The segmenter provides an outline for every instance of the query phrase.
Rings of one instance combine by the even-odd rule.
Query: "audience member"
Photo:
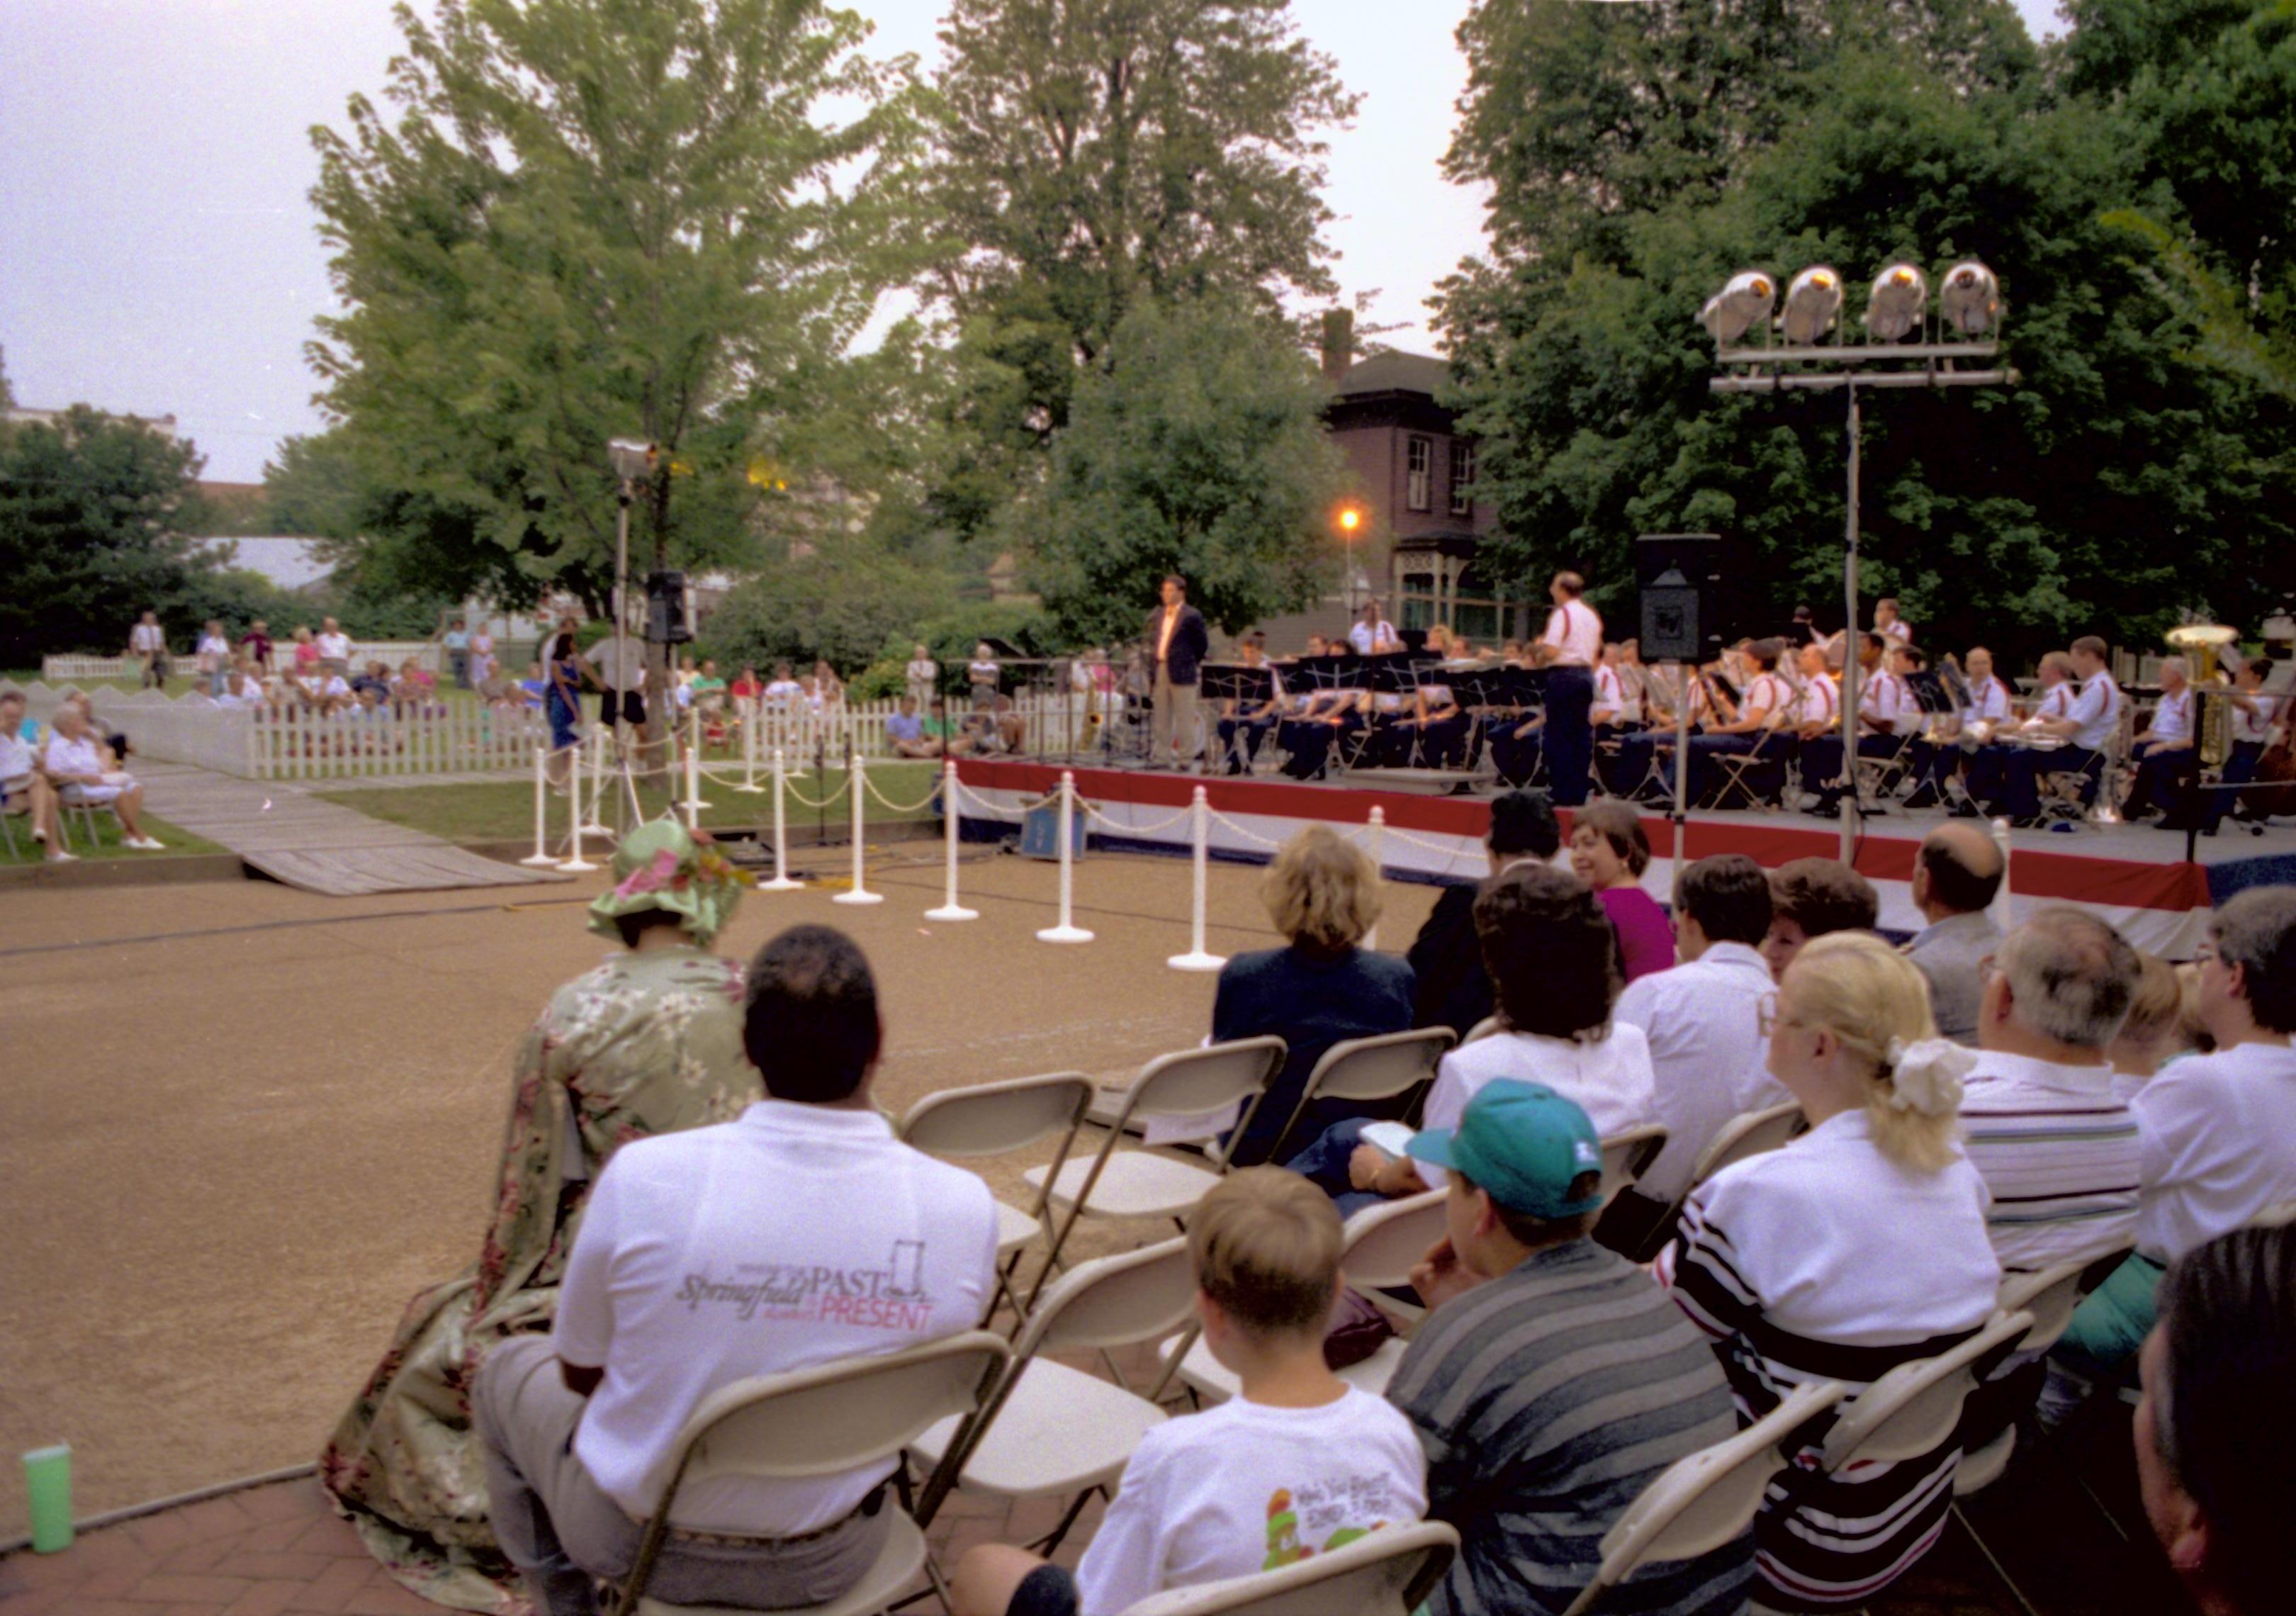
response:
[[[1627,982],[1674,965],[1677,947],[1665,911],[1638,884],[1651,860],[1651,849],[1638,813],[1628,803],[1607,799],[1582,808],[1575,812],[1570,843],[1570,865],[1573,873],[1593,890],[1617,932]]]
[[[1253,1574],[1328,1553],[1382,1526],[1414,1523],[1426,1511],[1426,1461],[1410,1423],[1385,1399],[1349,1386],[1325,1366],[1322,1338],[1341,1286],[1341,1222],[1328,1200],[1294,1174],[1262,1166],[1225,1177],[1190,1216],[1188,1232],[1205,1345],[1242,1382],[1239,1395],[1208,1410],[1150,1428],[1130,1456],[1117,1492],[1073,1575],[1021,1549],[994,1544],[972,1550],[959,1565],[952,1595],[955,1616],[1112,1616],[1160,1592]]]
[[[210,619],[206,621],[195,645],[195,664],[200,682],[200,692],[213,698],[223,694],[225,677],[229,669],[231,659],[230,644],[220,619]]]
[[[34,748],[22,735],[28,702],[20,690],[0,691],[0,815],[28,816],[35,841],[45,843],[47,862],[57,864],[75,861],[67,849],[60,824],[58,797],[54,786],[38,767]]]
[[[1964,1045],[1975,1045],[1981,965],[2001,941],[2001,932],[1988,913],[2005,874],[2005,865],[2000,849],[1987,832],[1971,824],[1948,823],[1931,832],[1920,845],[1910,884],[1912,901],[1928,923],[1906,947],[1906,953],[1929,983],[1933,1014],[1940,1035]]]
[[[1415,973],[1414,1026],[1449,1026],[1463,1040],[1478,1023],[1493,1013],[1496,1002],[1473,921],[1473,906],[1484,882],[1464,882],[1444,888],[1406,956]],[[1555,857],[1561,844],[1559,824],[1545,792],[1508,790],[1492,800],[1486,843],[1490,874],[1496,875],[1519,861],[1546,864]]]
[[[1239,1166],[1257,1165],[1278,1155],[1285,1128],[1316,1062],[1338,1041],[1406,1029],[1412,1024],[1413,969],[1405,961],[1357,946],[1381,913],[1378,871],[1366,853],[1324,824],[1304,829],[1279,851],[1259,883],[1262,901],[1286,947],[1236,955],[1220,972],[1212,1015],[1212,1038],[1219,1042],[1274,1033],[1287,1041],[1288,1059],[1245,1128],[1228,1140],[1230,1158]],[[1366,1112],[1343,1101],[1317,1101],[1288,1136],[1293,1145],[1316,1139],[1328,1126]],[[1406,1096],[1372,1114],[1399,1115]]]
[[[271,660],[274,645],[266,620],[258,619],[253,621],[248,632],[239,640],[239,649],[242,654],[251,665],[258,678],[272,672]]]
[[[1837,859],[1806,857],[1789,861],[1769,873],[1774,911],[1771,927],[1761,950],[1775,979],[1782,980],[1788,966],[1808,940],[1841,931],[1871,931],[1879,917],[1879,898],[1870,881]]]
[[[319,665],[326,672],[339,677],[348,677],[351,649],[350,638],[342,633],[335,617],[324,617],[316,644]]]
[[[923,643],[913,645],[912,656],[905,667],[905,682],[906,693],[922,707],[930,706],[938,690],[939,666]]]
[[[1734,1433],[1729,1390],[1710,1352],[1645,1274],[1587,1237],[1601,1202],[1599,1134],[1583,1109],[1543,1086],[1502,1079],[1483,1087],[1449,1128],[1431,1128],[1411,1140],[1409,1153],[1447,1178],[1446,1238],[1431,1250],[1412,1281],[1432,1310],[1406,1349],[1387,1391],[1417,1431],[1427,1456],[1428,1514],[1457,1529],[1462,1549],[1424,1607],[1435,1616],[1562,1612],[1595,1573],[1603,1538],[1647,1485],[1669,1465]],[[1744,1535],[1702,1555],[1644,1567],[1603,1601],[1606,1610],[1731,1616],[1745,1609],[1751,1546]]]
[[[1677,1239],[1654,1267],[1692,1320],[1714,1339],[1743,1419],[1759,1419],[1800,1384],[1834,1379],[1856,1393],[1900,1363],[1945,1351],[1980,1330],[1994,1312],[2001,1273],[1985,1230],[1986,1188],[1957,1144],[1958,1072],[1972,1057],[1936,1035],[1921,973],[1878,937],[1824,936],[1800,952],[1781,981],[1768,1029],[1770,1070],[1802,1105],[1812,1131],[1786,1147],[1728,1166],[1689,1194]],[[1924,1456],[1824,1474],[1816,1464],[1831,1416],[1804,1426],[1788,1456],[1792,1481],[1769,1492],[1754,1528],[1764,1604],[1782,1610],[1822,1611],[1860,1607],[1926,1552],[1940,1532],[1961,1449],[1955,1435]]]
[[[116,758],[107,759],[100,750],[94,731],[82,708],[66,701],[59,704],[51,718],[50,735],[40,767],[56,791],[60,808],[68,808],[84,803],[107,807],[116,815],[123,832],[122,846],[137,850],[164,850],[165,844],[147,834],[141,824],[144,790],[133,776],[118,769]]]
[[[1604,1217],[1601,1236],[1616,1251],[1639,1251],[1670,1206],[1686,1191],[1698,1160],[1720,1129],[1737,1116],[1786,1102],[1792,1097],[1768,1071],[1760,1019],[1775,987],[1759,949],[1771,925],[1772,904],[1768,878],[1757,862],[1744,855],[1726,854],[1699,860],[1682,873],[1673,922],[1682,963],[1628,984],[1618,1001],[1615,1021],[1644,1030],[1653,1072],[1654,1117],[1669,1130],[1666,1147],[1634,1187],[1620,1194]]]
[[[166,635],[155,611],[147,610],[142,613],[129,637],[128,659],[140,664],[142,687],[164,689],[169,672]]]
[[[940,757],[945,750],[942,737],[927,735],[922,719],[918,716],[916,697],[906,694],[899,699],[897,712],[885,719],[887,735],[898,755],[906,758],[926,759]]]
[[[2138,954],[2139,976],[2132,990],[2128,1016],[2104,1052],[2113,1070],[2112,1087],[2122,1101],[2130,1100],[2165,1064],[2194,1048],[2184,984],[2176,968],[2155,955]]]
[[[685,1419],[709,1393],[736,1380],[893,1350],[975,1327],[995,1289],[996,1222],[988,1187],[976,1177],[898,1144],[869,1094],[883,1038],[873,980],[860,950],[841,933],[808,924],[786,931],[763,947],[750,968],[743,1042],[769,1095],[732,1122],[634,1141],[618,1150],[597,1177],[568,1259],[552,1334],[517,1336],[485,1357],[472,1394],[498,1539],[549,1616],[590,1616],[595,1578],[628,1570],[644,1520],[659,1506],[675,1440]],[[652,1593],[667,1603],[775,1607],[835,1598],[875,1563],[891,1520],[884,1507],[890,1462],[795,1481],[723,1477],[681,1491],[676,1519],[692,1532],[741,1534],[739,1546],[670,1537],[652,1575]]]
[[[2286,1524],[2296,1507],[2296,1229],[2243,1228],[2212,1239],[2178,1259],[2161,1283],[2160,1319],[2140,1358],[2144,1392],[2132,1425],[2139,1487],[2147,1518],[2165,1554],[2203,1616],[2262,1616],[2288,1608],[2292,1575]]]

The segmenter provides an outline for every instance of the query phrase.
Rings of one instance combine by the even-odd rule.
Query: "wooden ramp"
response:
[[[147,805],[158,817],[229,849],[254,868],[288,885],[333,895],[534,884],[570,879],[557,870],[531,868],[474,855],[423,832],[396,825],[313,797],[302,785],[242,779],[193,767],[138,760],[135,772],[145,786]]]

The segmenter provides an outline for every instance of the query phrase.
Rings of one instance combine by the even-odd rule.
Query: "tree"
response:
[[[407,50],[391,67],[395,123],[362,97],[350,102],[348,132],[315,131],[322,173],[314,193],[345,315],[323,320],[310,357],[327,385],[322,402],[365,465],[389,465],[404,563],[443,582],[436,554],[468,545],[486,557],[470,573],[495,577],[506,566],[603,603],[612,578],[616,500],[606,442],[642,437],[662,450],[633,513],[632,569],[742,562],[755,555],[754,525],[785,474],[753,479],[753,463],[787,464],[786,445],[838,388],[846,351],[892,265],[876,252],[904,158],[907,103],[890,74],[857,53],[867,25],[816,0],[439,0],[432,23],[399,6]],[[849,123],[831,126],[819,111],[833,97],[861,109]]]
[[[734,589],[708,621],[703,648],[729,669],[748,663],[768,669],[776,660],[807,667],[823,658],[847,675],[869,663],[890,636],[910,631],[947,601],[950,579],[945,572],[858,537],[795,559],[775,559]]]
[[[1187,576],[1191,601],[1221,628],[1238,631],[1265,615],[1308,605],[1331,577],[1327,515],[1346,487],[1342,458],[1322,427],[1325,394],[1319,378],[1282,322],[1227,299],[1136,305],[1111,334],[1111,368],[1082,376],[1070,425],[1055,444],[1042,496],[1017,505],[1013,516],[1046,610],[1073,636],[1103,641],[1136,633],[1165,572]]]
[[[967,437],[940,496],[946,516],[965,533],[983,523],[1067,420],[1081,371],[1108,367],[1115,330],[1139,304],[1218,295],[1247,297],[1273,310],[1284,293],[1330,294],[1321,130],[1352,116],[1357,101],[1339,86],[1332,62],[1297,37],[1287,0],[954,0],[941,33],[947,62],[936,82],[937,155],[925,185],[944,245],[924,286],[956,324],[965,363],[949,409]]]

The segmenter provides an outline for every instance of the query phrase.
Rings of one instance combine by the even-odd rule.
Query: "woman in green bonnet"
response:
[[[618,939],[624,950],[559,990],[521,1045],[492,1221],[472,1268],[414,1297],[388,1351],[339,1423],[320,1461],[321,1479],[381,1564],[419,1595],[459,1609],[492,1613],[525,1610],[514,1574],[494,1547],[479,1442],[470,1425],[468,1389],[480,1357],[504,1336],[550,1329],[557,1290],[588,1186],[611,1153],[627,1140],[732,1120],[763,1095],[761,1080],[742,1051],[742,970],[709,949],[748,882],[709,845],[667,819],[644,824],[627,836],[612,860],[615,884],[590,906],[590,930]]]

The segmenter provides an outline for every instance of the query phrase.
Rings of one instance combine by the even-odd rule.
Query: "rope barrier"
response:
[[[929,806],[939,793],[939,786],[929,788],[924,796],[914,803],[903,804],[893,802],[880,791],[873,780],[867,779],[865,775],[863,783],[865,789],[887,811],[904,814],[919,812]]]
[[[808,798],[793,787],[787,784],[785,775],[783,788],[800,806],[819,810],[825,808],[839,799],[848,788],[850,779],[850,775],[840,780],[835,788],[826,792],[819,800]]]
[[[1087,802],[1083,806],[1086,816],[1126,834],[1134,835],[1152,834],[1169,827],[1190,816],[1193,808],[1185,808],[1166,818],[1146,824],[1122,824],[1111,818],[1093,804]]]
[[[1210,816],[1234,834],[1249,841],[1271,849],[1279,849],[1283,844],[1260,834],[1215,809],[1208,809]]]

